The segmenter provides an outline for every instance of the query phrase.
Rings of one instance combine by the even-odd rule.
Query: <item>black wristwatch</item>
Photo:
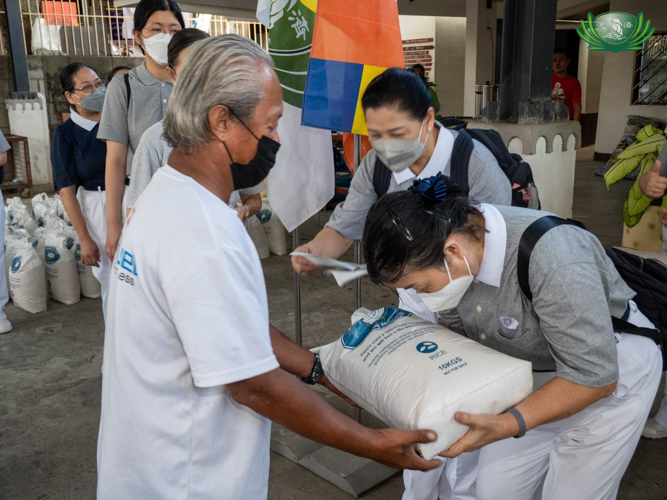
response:
[[[324,374],[321,363],[319,355],[315,353],[315,361],[311,373],[308,378],[303,378],[299,377],[303,382],[309,385],[314,385],[318,383],[321,378]]]

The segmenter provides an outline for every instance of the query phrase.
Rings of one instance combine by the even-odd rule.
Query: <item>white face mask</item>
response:
[[[474,280],[474,276],[472,274],[467,260],[464,255],[464,260],[469,271],[469,275],[452,280],[446,259],[444,261],[448,276],[450,281],[445,287],[438,291],[433,293],[419,293],[417,294],[431,312],[435,312],[444,311],[456,308]]]
[[[172,34],[160,33],[147,38],[142,37],[144,44],[144,49],[149,56],[158,64],[162,66],[168,66],[168,45],[172,38]]]
[[[370,142],[377,156],[386,167],[393,172],[400,172],[406,169],[418,159],[422,156],[426,140],[423,144],[420,139],[425,120],[422,123],[419,134],[416,139],[409,140],[403,139],[378,139]]]

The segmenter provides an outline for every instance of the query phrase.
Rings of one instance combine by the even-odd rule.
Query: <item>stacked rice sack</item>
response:
[[[260,258],[263,259],[267,257],[271,254],[278,255],[287,255],[286,231],[282,223],[270,205],[268,200],[264,199],[260,211],[246,221],[246,227],[251,238],[256,247]]]
[[[80,245],[77,235],[70,223],[59,196],[51,198],[42,193],[32,199],[32,214],[19,197],[7,199],[5,223],[5,267],[10,295],[15,305],[29,312],[36,313],[45,311],[47,307],[47,298],[69,305],[79,302],[81,295],[93,298],[101,297],[100,283],[92,276],[92,267],[83,265],[80,260]]]

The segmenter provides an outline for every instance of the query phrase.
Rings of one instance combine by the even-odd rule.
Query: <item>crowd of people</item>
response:
[[[450,499],[613,499],[642,433],[648,437],[667,437],[667,397],[655,419],[646,422],[662,376],[662,355],[650,339],[613,330],[612,317],[645,328],[656,328],[634,303],[635,293],[622,279],[593,234],[568,224],[547,233],[533,249],[528,298],[517,280],[520,235],[546,212],[512,206],[512,187],[494,155],[476,139],[470,153],[467,196],[450,179],[452,150],[458,133],[437,121],[433,90],[421,69],[389,69],[370,82],[361,100],[372,148],[355,172],[346,200],[337,206],[325,228],[296,251],[338,258],[357,240],[362,240],[370,280],[399,294],[399,307],[499,351],[533,363],[535,393],[501,415],[456,414],[469,432],[434,461],[421,457],[418,444],[435,441],[433,430],[368,429],[334,409],[304,384],[319,384],[347,399],[325,376],[318,356],[296,344],[270,324],[262,264],[242,222],[261,209],[261,191],[281,145],[276,126],[282,114],[282,92],[271,57],[254,41],[232,34],[213,37],[186,24],[174,0],[140,0],[134,15],[134,40],[146,58],[138,68],[115,67],[106,81],[89,65],[75,62],[63,68],[59,79],[72,115],[53,134],[51,157],[60,197],[81,243],[81,258],[101,283],[105,329],[101,418],[97,451],[98,499],[191,498],[261,499],[268,495],[270,420],[320,443],[404,470],[405,500]],[[554,98],[564,99],[573,120],[581,115],[576,79],[567,75],[567,55],[557,50],[554,59]],[[645,195],[661,199],[667,188],[658,166],[639,181]],[[305,277],[320,269],[303,257],[293,256],[292,267]],[[6,279],[0,279],[0,302],[7,303]],[[8,146],[0,135],[0,167]],[[0,317],[0,332],[12,327],[6,318]],[[384,175],[384,191],[378,192],[378,179]]]

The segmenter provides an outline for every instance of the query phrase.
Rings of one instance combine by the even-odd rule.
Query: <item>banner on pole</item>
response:
[[[360,101],[366,87],[371,80],[390,67],[404,67],[404,55],[396,0],[319,0],[306,86],[303,101],[302,124],[308,126],[367,135],[366,125]]]
[[[269,38],[269,53],[273,59],[283,92],[283,115],[278,124],[278,133],[281,143],[275,164],[268,177],[268,196],[271,204],[288,231],[292,231],[321,209],[334,195],[334,170],[331,131],[312,128],[301,125],[302,102],[306,82],[316,16],[317,0],[258,0],[257,18],[270,29]]]

